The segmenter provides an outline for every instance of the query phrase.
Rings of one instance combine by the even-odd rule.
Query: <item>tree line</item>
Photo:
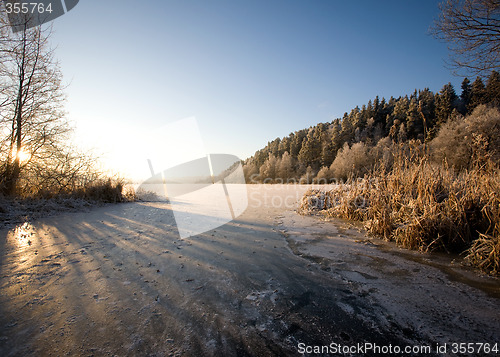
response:
[[[468,78],[464,78],[461,85],[461,93],[457,94],[451,83],[445,84],[438,93],[434,93],[427,88],[402,97],[386,99],[377,96],[364,105],[356,107],[342,117],[326,123],[321,123],[309,128],[296,131],[282,138],[276,138],[244,162],[244,169],[247,182],[294,182],[311,183],[315,181],[328,182],[334,179],[345,179],[350,175],[361,176],[378,162],[390,162],[390,149],[392,145],[413,142],[419,142],[423,145],[435,146],[437,137],[441,128],[450,121],[461,120],[471,115],[478,106],[500,107],[500,74],[493,70],[485,80],[479,76],[471,83]]]

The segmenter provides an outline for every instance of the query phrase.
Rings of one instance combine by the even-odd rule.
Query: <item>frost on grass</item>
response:
[[[351,182],[351,184],[338,186],[331,190],[309,190],[302,200],[299,213],[304,214],[319,212],[327,216],[362,221],[369,232],[406,248],[424,251],[438,250],[448,252],[465,253],[467,262],[484,271],[497,276],[500,272],[500,171],[496,166],[481,165],[459,173],[450,168],[434,164],[425,157],[412,162],[407,160],[399,162],[390,170],[375,171],[363,179]]]
[[[95,205],[95,203],[79,198],[63,198],[61,197],[49,199],[8,199],[0,196],[0,228],[7,228],[13,225],[27,221],[36,219],[58,213],[84,211]]]

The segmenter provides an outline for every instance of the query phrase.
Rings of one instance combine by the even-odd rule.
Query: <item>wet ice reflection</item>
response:
[[[31,246],[35,233],[32,226],[30,222],[24,222],[24,223],[15,227],[9,234],[9,240],[15,244],[17,248],[25,248]]]

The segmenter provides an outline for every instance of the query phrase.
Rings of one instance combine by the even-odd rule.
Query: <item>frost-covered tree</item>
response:
[[[323,166],[318,172],[315,179],[315,183],[320,184],[329,184],[331,181],[331,174],[330,170],[328,166]]]
[[[319,163],[321,158],[321,144],[319,140],[321,136],[317,131],[315,135],[315,131],[312,127],[308,133],[306,138],[303,142],[302,147],[298,155],[299,163],[305,166],[319,167]]]
[[[306,136],[306,132],[304,130],[300,130],[300,131],[295,132],[291,140],[290,147],[290,152],[289,152],[292,157],[297,158],[301,149]]]
[[[496,108],[480,105],[467,117],[457,117],[451,120],[441,127],[436,138],[431,141],[431,150],[433,158],[439,163],[445,158],[448,164],[458,169],[468,168],[475,155],[474,139],[481,138],[482,142],[486,145],[487,154],[495,163],[500,163],[500,111]]]
[[[260,168],[259,172],[260,180],[265,183],[268,183],[273,182],[276,177],[277,169],[277,162],[278,162],[277,158],[273,154],[269,153],[268,158]]]
[[[369,148],[363,143],[354,143],[351,148],[346,142],[341,150],[340,150],[330,168],[334,178],[338,180],[345,180],[351,176],[358,177],[362,176],[369,171],[372,165],[372,161],[369,154]]]
[[[290,152],[290,141],[291,143],[290,136],[288,137],[284,137],[280,142],[278,148],[278,153],[279,157],[283,157],[281,156],[286,152]],[[290,135],[292,135],[291,133]]]
[[[258,178],[259,173],[259,169],[252,158],[247,161],[243,167],[244,174],[246,182],[249,183],[255,183],[255,182]]]
[[[295,171],[293,159],[290,154],[286,151],[283,155],[280,162],[277,174],[277,177],[281,179],[285,182],[290,179],[293,179],[295,176]]]

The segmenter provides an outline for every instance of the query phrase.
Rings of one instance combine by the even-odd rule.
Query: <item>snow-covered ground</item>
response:
[[[30,221],[60,213],[69,212],[88,211],[90,207],[95,206],[96,204],[82,199],[70,198],[38,199],[29,199],[23,200],[11,199],[7,199],[0,196],[0,229],[7,228]]]
[[[447,343],[449,353],[454,342],[499,343],[500,320],[498,313],[500,286],[498,279],[483,276],[459,266],[459,258],[410,252],[368,236],[358,227],[343,221],[324,221],[321,217],[296,215],[295,209],[307,186],[251,185],[248,189],[248,207],[242,215],[221,226],[185,239],[180,239],[171,202],[139,202],[91,208],[88,212],[65,213],[26,222],[0,232],[0,356],[48,355],[187,356],[216,355],[233,356],[300,355],[299,347],[338,344],[350,346],[362,343],[372,343],[381,346],[432,346]]]

